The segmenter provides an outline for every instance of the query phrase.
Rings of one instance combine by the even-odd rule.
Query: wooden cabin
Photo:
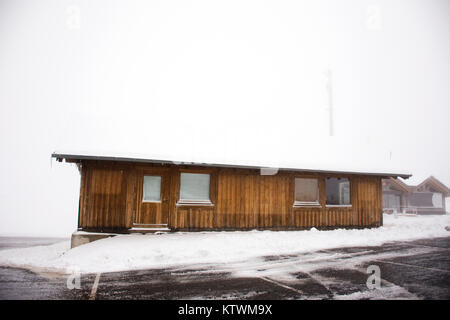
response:
[[[306,229],[314,227],[320,229],[378,227],[382,225],[382,178],[398,177],[409,178],[409,174],[403,174],[321,171],[288,168],[282,169],[266,169],[258,167],[176,162],[159,160],[65,154],[52,154],[57,160],[77,164],[81,175],[78,221],[78,229],[86,231],[124,233],[163,230],[177,231],[270,229],[277,230]]]
[[[402,180],[392,178],[383,180],[383,207],[384,211],[390,213],[394,212],[401,213],[424,214],[446,214],[446,207],[445,198],[450,196],[450,189],[432,175],[416,186],[408,185],[401,181]]]

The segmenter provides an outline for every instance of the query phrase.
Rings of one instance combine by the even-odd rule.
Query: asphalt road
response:
[[[161,269],[95,274],[82,274],[80,278],[80,288],[67,289],[67,276],[51,274],[37,274],[24,270],[9,268],[0,268],[0,300],[11,299],[248,299],[252,300],[269,299],[450,299],[450,237],[406,242],[395,242],[376,247],[357,247],[326,250],[297,255],[271,256],[263,257],[256,261],[222,265],[185,266],[174,269]],[[370,265],[380,270],[380,282],[378,287],[369,289],[367,283],[369,276],[367,269]],[[378,284],[375,280],[368,284]]]

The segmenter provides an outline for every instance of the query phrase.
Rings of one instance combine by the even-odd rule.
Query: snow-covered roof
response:
[[[265,165],[260,163],[256,165],[247,163],[246,164],[229,161],[217,163],[211,162],[189,161],[178,159],[157,159],[151,156],[138,154],[99,153],[82,152],[76,153],[58,152],[54,152],[51,157],[61,161],[64,159],[72,161],[90,160],[107,161],[117,161],[143,163],[168,164],[185,165],[199,166],[218,167],[240,168],[249,169],[276,169],[282,171],[314,172],[325,173],[358,174],[366,175],[381,176],[386,178],[391,177],[395,178],[400,177],[407,180],[412,175],[407,173],[399,173],[383,171],[339,170],[331,168],[321,168],[309,166],[301,167],[276,167],[272,165]]]
[[[409,185],[401,181],[402,180],[392,178],[388,180],[385,180],[384,183],[392,183],[398,187],[402,190],[407,192],[408,193],[417,192],[420,188],[428,183],[432,185],[438,190],[442,192],[446,197],[450,196],[450,189],[440,181],[436,178],[434,176],[430,176],[417,185]]]

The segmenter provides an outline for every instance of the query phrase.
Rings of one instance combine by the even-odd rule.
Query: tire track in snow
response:
[[[301,295],[304,295],[304,293],[300,290],[294,288],[286,285],[284,284],[267,277],[257,277],[263,280],[276,285],[294,292]]]

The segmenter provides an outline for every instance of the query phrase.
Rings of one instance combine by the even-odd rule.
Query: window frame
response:
[[[178,173],[177,199],[176,206],[205,206],[210,207],[214,206],[214,192],[213,185],[215,182],[214,172],[212,170],[204,169],[180,169]],[[209,200],[197,200],[181,199],[181,173],[204,174],[209,174]]]
[[[321,178],[318,176],[299,176],[295,175],[293,179],[293,201],[294,199],[293,206],[294,208],[309,207],[322,207],[321,198],[320,200],[321,194]],[[315,201],[297,201],[295,197],[296,193],[296,187],[295,189],[296,183],[296,179],[315,179],[317,182],[317,200]]]
[[[352,208],[352,203],[353,199],[352,194],[352,185],[353,183],[351,177],[339,176],[327,176],[324,178],[324,182],[325,200],[324,198],[325,203],[325,207],[330,208]],[[339,179],[339,178],[343,179],[347,179],[349,184],[349,204],[327,204],[326,187],[327,179],[329,179],[330,178],[334,178]]]

